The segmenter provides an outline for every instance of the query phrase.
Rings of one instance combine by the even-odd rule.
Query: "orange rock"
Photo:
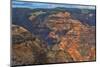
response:
[[[70,55],[73,59],[75,61],[82,61],[83,59],[78,50],[73,48],[70,48],[67,50]]]
[[[13,46],[12,50],[13,48],[12,54],[13,60],[14,58],[13,62],[15,65],[26,64],[33,64],[35,61],[32,50],[33,49],[27,46],[27,47],[24,45],[20,45],[22,44],[18,45],[20,44]]]

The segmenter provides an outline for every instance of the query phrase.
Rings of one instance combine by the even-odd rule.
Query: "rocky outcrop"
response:
[[[94,61],[96,56],[95,51],[95,26],[89,26],[87,23],[86,25],[79,21],[72,18],[70,13],[68,12],[59,12],[55,14],[52,14],[48,15],[42,25],[44,26],[39,25],[39,26],[50,29],[49,35],[45,36],[46,37],[51,38],[54,43],[51,45],[47,45],[49,44],[40,37],[41,34],[37,36],[36,34],[36,36],[25,29],[19,26],[13,25],[12,28],[12,61],[13,59],[12,64],[15,65],[21,65],[34,64],[38,64],[55,63],[71,62],[80,61]],[[30,19],[33,22],[32,20],[34,20],[32,16]],[[43,32],[46,29],[42,29]]]
[[[60,13],[50,15],[47,20],[47,24],[46,22],[47,27],[48,27],[52,30],[49,35],[50,37],[54,39],[59,40],[59,43],[55,43],[58,44],[60,49],[64,51],[63,52],[67,53],[68,54],[72,57],[73,61],[87,61],[88,60],[88,61],[92,60],[88,58],[87,60],[86,59],[85,57],[90,55],[89,54],[91,51],[90,52],[88,51],[92,48],[94,48],[96,47],[91,45],[95,45],[95,26],[93,29],[93,27],[88,25],[87,23],[87,25],[81,24],[83,23],[78,20],[73,19],[71,18],[71,14],[67,12],[63,13],[65,12],[58,12]],[[88,54],[86,54],[83,55],[81,51],[83,51]],[[93,54],[95,51],[95,49],[93,51],[92,56],[95,56],[95,54]],[[89,47],[87,51],[84,50],[88,47]],[[81,47],[81,45],[84,45],[84,47]],[[82,41],[83,41],[86,40],[85,41],[83,44]],[[59,61],[62,62],[67,62],[65,61]],[[64,56],[66,55],[61,55]],[[84,40],[82,40],[83,38]],[[82,48],[84,49],[81,49]]]
[[[41,40],[31,34],[30,32],[23,28],[19,26],[15,25],[13,25],[13,26],[12,30],[13,28],[12,33],[12,65],[21,65],[34,64],[38,64],[45,63],[46,57],[46,52],[45,54],[46,50],[45,48],[47,48],[43,45],[46,45],[41,42],[43,41],[39,41]]]

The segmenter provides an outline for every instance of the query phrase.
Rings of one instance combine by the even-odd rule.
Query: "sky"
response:
[[[87,9],[95,9],[95,6],[90,6],[88,5],[89,6],[84,5],[86,6],[81,5],[77,5],[67,4],[57,4],[51,3],[53,4],[47,3],[31,2],[21,1],[17,1],[13,0],[12,3],[12,7],[26,8],[32,8],[30,9],[41,8],[52,8],[61,7],[70,8],[74,8]]]

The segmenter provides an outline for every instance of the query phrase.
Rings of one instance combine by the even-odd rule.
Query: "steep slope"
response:
[[[96,47],[95,46],[95,26],[87,25],[89,24],[84,24],[80,21],[76,19],[73,18],[72,14],[66,11],[59,11],[55,13],[51,13],[47,14],[47,13],[36,16],[35,17],[32,15],[26,19],[31,22],[27,22],[27,20],[25,24],[26,26],[26,27],[22,26],[23,27],[20,27],[21,25],[12,25],[12,55],[13,65],[19,65],[36,64],[54,63],[72,62],[81,61],[92,61],[96,60],[96,56],[95,52]],[[22,22],[20,23],[22,24]],[[27,24],[28,26],[27,28]],[[30,29],[31,27],[31,31]]]

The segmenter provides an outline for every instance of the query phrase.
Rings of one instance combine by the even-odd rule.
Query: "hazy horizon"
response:
[[[69,8],[73,8],[86,9],[95,9],[95,6],[91,5],[78,5],[72,4],[74,5],[70,4],[60,4],[50,3],[46,3],[36,2],[32,2],[18,1],[12,1],[12,7],[15,8],[29,8],[33,9],[38,8],[53,8],[60,7]]]

